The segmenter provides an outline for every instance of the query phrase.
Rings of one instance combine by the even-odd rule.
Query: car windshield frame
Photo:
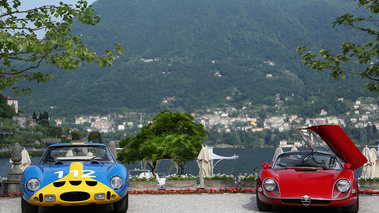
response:
[[[95,161],[101,163],[116,163],[115,159],[108,148],[108,147],[104,146],[94,145],[88,145],[82,144],[84,145],[73,145],[55,146],[51,146],[47,148],[40,160],[38,164],[45,164],[69,162],[91,162]]]
[[[273,164],[272,169],[323,169],[328,170],[326,169],[342,170],[343,168],[340,159],[336,156],[331,154],[319,152],[295,152],[286,152],[279,155]]]

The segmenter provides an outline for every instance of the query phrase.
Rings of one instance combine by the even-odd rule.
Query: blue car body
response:
[[[126,212],[128,200],[129,174],[124,165],[118,163],[106,145],[98,143],[62,143],[52,145],[47,148],[38,165],[34,165],[27,168],[22,175],[21,184],[23,212],[35,212],[27,209],[38,210],[38,206],[63,206],[105,204],[114,204],[115,212]]]

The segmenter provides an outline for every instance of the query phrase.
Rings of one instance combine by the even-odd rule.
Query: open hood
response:
[[[350,163],[352,166],[350,167],[354,170],[362,166],[367,160],[366,158],[345,133],[340,126],[336,125],[321,125],[297,129],[297,133],[302,137],[304,142],[313,150],[326,147],[326,145],[342,160],[346,163]]]

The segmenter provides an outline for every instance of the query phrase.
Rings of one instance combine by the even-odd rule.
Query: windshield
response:
[[[310,129],[297,129],[297,134],[303,139],[302,143],[304,144],[305,143],[310,149],[315,150],[333,153],[332,151],[322,138],[315,132]]]
[[[274,169],[291,168],[314,168],[331,169],[335,169],[337,170],[342,169],[339,159],[335,156],[327,154],[314,152],[287,152],[289,153],[284,153],[279,156],[278,157],[275,162],[272,168]]]
[[[39,163],[40,164],[53,163],[58,162],[71,161],[91,161],[95,160],[101,162],[110,162],[115,163],[114,159],[107,147],[103,146],[90,146],[86,145],[81,146],[76,145],[72,146],[56,146],[50,147],[46,150]]]

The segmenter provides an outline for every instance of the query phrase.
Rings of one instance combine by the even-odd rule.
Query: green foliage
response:
[[[200,177],[197,176],[189,175],[185,174],[187,175],[170,175],[166,177],[166,180],[196,180]]]
[[[207,180],[235,180],[235,178],[231,173],[230,175],[226,174],[217,174],[213,176],[205,176],[204,179]]]
[[[60,127],[53,127],[49,126],[47,132],[48,132],[48,136],[50,136],[56,138],[61,138],[63,131],[64,130]]]
[[[359,178],[359,181],[373,181],[378,182],[379,181],[379,177],[369,178],[361,178],[363,177]]]
[[[76,131],[72,131],[74,132],[71,132],[72,140],[81,140],[85,137],[85,133]]]
[[[358,75],[362,77],[362,79],[369,79],[369,83],[366,83],[365,89],[374,92],[379,92],[379,63],[376,61],[379,56],[379,39],[379,30],[378,25],[367,25],[366,22],[377,22],[376,16],[379,12],[379,5],[377,0],[359,0],[358,3],[357,8],[364,8],[367,12],[364,17],[354,15],[348,13],[338,17],[334,23],[334,27],[337,25],[341,25],[347,27],[350,29],[357,29],[373,37],[368,39],[367,39],[364,44],[359,44],[346,41],[341,44],[341,54],[335,54],[330,50],[321,49],[318,55],[320,59],[316,59],[317,55],[309,51],[306,52],[307,48],[305,46],[297,48],[297,52],[302,56],[304,64],[311,68],[321,72],[325,70],[331,70],[331,77],[337,80],[340,78],[345,79],[347,73]],[[361,66],[357,70],[351,67],[342,66],[349,63],[357,63]]]
[[[157,181],[157,180],[155,176],[148,178],[144,177],[140,178],[139,176],[130,176],[129,179],[129,181]]]
[[[45,126],[39,124],[35,126],[23,128],[18,127],[15,120],[9,119],[0,118],[0,122],[3,124],[0,127],[0,132],[12,132],[12,135],[5,134],[0,135],[0,146],[8,146],[17,142],[26,147],[31,146],[36,147],[35,141],[41,141],[41,139],[52,138],[61,138],[63,130],[61,127],[57,127]]]
[[[100,132],[98,131],[91,131],[88,136],[88,141],[91,142],[98,143],[102,143],[102,137]]]
[[[323,109],[329,112],[341,110],[336,99],[342,97],[346,100],[354,101],[361,96],[377,97],[359,87],[362,83],[359,76],[348,78],[344,81],[334,81],[327,76],[312,72],[306,73],[296,51],[296,47],[305,45],[317,50],[327,46],[334,50],[340,45],[335,41],[360,41],[366,38],[362,33],[348,30],[338,26],[334,28],[332,23],[338,15],[356,11],[354,2],[343,0],[295,0],[285,3],[280,0],[263,1],[259,0],[232,0],[228,1],[212,0],[202,1],[198,0],[178,2],[174,0],[152,1],[97,0],[93,5],[97,15],[101,15],[101,22],[90,28],[75,21],[72,27],[72,34],[83,33],[83,43],[87,43],[97,52],[101,52],[111,47],[114,40],[127,44],[128,54],[120,56],[105,73],[99,66],[83,64],[76,72],[60,72],[52,66],[40,66],[41,72],[54,72],[54,80],[43,84],[31,83],[24,86],[33,86],[33,95],[18,97],[25,111],[45,110],[55,116],[66,117],[134,111],[156,114],[165,109],[180,112],[194,112],[195,110],[229,106],[239,109],[249,103],[257,108],[270,104],[271,111],[275,111],[276,95],[279,93],[287,114],[296,114],[300,117],[315,116]],[[142,59],[154,59],[145,63]],[[265,76],[272,73],[271,79]],[[225,100],[228,95],[231,99]]]
[[[43,120],[39,120],[38,123],[39,124],[43,126],[44,127],[49,127],[50,125],[49,121],[46,119],[41,119]]]
[[[42,72],[38,69],[43,63],[57,67],[63,70],[73,70],[81,67],[82,62],[90,63],[94,62],[100,65],[100,67],[110,66],[115,59],[114,52],[116,52],[117,57],[122,51],[121,44],[115,44],[115,50],[106,50],[103,56],[97,55],[90,46],[82,43],[82,34],[74,35],[71,31],[71,26],[76,19],[83,24],[90,25],[94,25],[100,22],[100,16],[95,14],[93,8],[85,1],[79,0],[74,6],[65,4],[62,1],[58,6],[52,5],[48,5],[27,10],[18,10],[21,5],[21,0],[12,0],[12,2],[1,0],[0,5],[2,11],[0,23],[0,45],[1,49],[0,58],[0,89],[3,90],[8,87],[12,87],[15,93],[21,92],[25,94],[30,93],[31,89],[27,87],[20,88],[14,84],[24,81],[35,82],[39,83],[51,80],[55,76],[50,72]],[[37,38],[37,31],[45,31],[44,39]],[[55,19],[61,19],[57,22]]]
[[[155,173],[158,160],[165,159],[173,159],[175,163],[179,165],[179,175],[183,172],[185,163],[191,160],[195,160],[207,135],[205,129],[202,124],[193,123],[194,117],[188,113],[174,113],[168,110],[165,110],[154,116],[153,116],[150,123],[142,127],[141,131],[134,137],[127,137],[120,142],[120,147],[123,148],[118,154],[118,160],[124,163],[132,163],[139,160],[151,161],[150,166],[152,168],[152,172]]]
[[[8,99],[1,94],[0,95],[0,118],[9,118],[11,119],[14,114],[15,116],[15,110],[13,106],[8,105],[7,100]]]
[[[252,175],[254,174],[248,174],[246,173],[240,177],[240,180],[256,180],[258,175],[256,174]]]

